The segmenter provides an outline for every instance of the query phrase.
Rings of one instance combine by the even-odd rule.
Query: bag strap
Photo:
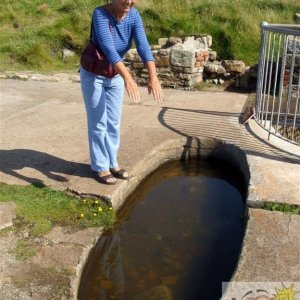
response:
[[[92,39],[92,34],[93,22],[93,18],[92,18],[90,30],[90,37],[89,38],[91,42]]]

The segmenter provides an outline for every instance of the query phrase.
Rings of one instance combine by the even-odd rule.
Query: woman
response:
[[[93,22],[92,39],[98,48],[102,49],[107,58],[112,64],[115,70],[118,74],[111,79],[101,76],[95,75],[87,71],[82,66],[80,69],[81,87],[86,108],[87,113],[89,142],[91,163],[91,169],[96,172],[98,180],[102,183],[109,184],[116,184],[116,178],[123,179],[128,179],[128,173],[118,165],[117,157],[120,141],[120,122],[123,98],[125,88],[130,99],[135,102],[139,102],[140,98],[137,85],[130,73],[125,66],[122,58],[130,48],[133,38],[139,54],[149,72],[148,92],[153,94],[155,100],[159,102],[162,100],[162,90],[156,74],[155,62],[148,43],[141,18],[138,12],[133,6],[137,0],[115,0],[110,3],[95,9],[92,16]]]

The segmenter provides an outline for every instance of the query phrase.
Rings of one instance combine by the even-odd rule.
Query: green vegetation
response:
[[[267,203],[264,203],[262,208],[271,211],[276,211],[293,214],[300,215],[300,206],[296,205],[292,205],[283,203],[265,202]]]
[[[88,40],[90,27],[90,18],[93,8],[108,1],[78,0],[53,0],[49,1],[37,0],[2,0],[0,4],[0,70],[32,70],[39,71],[76,70],[78,66],[80,52]],[[266,21],[270,23],[293,23],[294,14],[300,11],[300,5],[298,0],[213,0],[209,1],[199,0],[187,0],[183,2],[178,0],[154,1],[138,0],[137,5],[142,15],[149,40],[151,44],[156,44],[159,37],[180,36],[205,33],[213,35],[213,49],[218,52],[219,58],[223,59],[227,58],[242,59],[248,64],[256,64],[259,49],[260,35],[260,30],[259,26],[262,21]],[[76,52],[76,56],[62,62],[62,51],[65,47]]]
[[[27,230],[30,236],[40,236],[49,232],[54,225],[78,227],[100,226],[106,228],[111,228],[116,220],[115,211],[103,201],[98,199],[79,199],[66,195],[64,192],[52,190],[44,186],[23,186],[0,184],[0,202],[6,202],[11,201],[16,203],[16,217],[14,221],[14,226],[16,230]],[[31,245],[20,245],[20,249],[27,249]]]
[[[19,239],[17,242],[16,248],[15,251],[15,255],[18,260],[20,260],[24,261],[36,255],[34,240],[27,240]]]

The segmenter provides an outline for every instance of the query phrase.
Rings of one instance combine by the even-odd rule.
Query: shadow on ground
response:
[[[28,149],[14,149],[10,150],[0,150],[0,171],[5,174],[10,175],[25,181],[31,184],[39,183],[43,183],[40,178],[26,176],[17,171],[26,168],[30,168],[38,171],[52,180],[62,182],[66,182],[70,180],[66,177],[69,175],[75,175],[79,177],[85,177],[90,178],[94,177],[89,165],[87,164],[70,161],[65,160],[46,153]]]
[[[186,109],[167,107],[163,107],[159,114],[158,118],[161,124],[171,130],[183,136],[190,137],[204,137],[220,139],[226,142],[232,143],[241,148],[247,154],[258,156],[269,159],[291,163],[300,163],[300,157],[296,155],[278,148],[257,136],[248,126],[238,127],[239,121],[241,118],[241,114],[239,113]]]

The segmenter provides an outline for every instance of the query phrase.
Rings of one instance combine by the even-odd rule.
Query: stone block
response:
[[[160,49],[157,53],[158,56],[169,56],[171,51],[171,49],[169,48],[167,49]]]
[[[167,87],[176,88],[177,84],[175,81],[169,81],[165,80],[162,82],[162,86],[165,87]]]
[[[140,76],[142,78],[149,78],[149,74],[147,73],[142,72]]]
[[[167,47],[171,47],[179,43],[182,43],[182,39],[178,37],[170,37],[167,42],[166,45]]]
[[[160,45],[154,45],[150,48],[153,50],[157,50],[161,49],[162,46]]]
[[[192,68],[195,64],[195,55],[193,50],[184,49],[182,46],[183,45],[180,45],[172,47],[170,56],[171,64],[174,66],[184,67],[187,68]]]
[[[142,61],[137,51],[137,49],[130,49],[125,55],[125,57],[124,55],[125,60],[131,61],[140,62]]]
[[[193,75],[189,74],[180,73],[179,75],[178,73],[178,78],[183,79],[190,79],[193,77],[191,76]]]
[[[161,74],[172,74],[171,68],[169,67],[159,67],[157,70],[158,73]]]
[[[204,75],[200,74],[193,77],[194,84],[196,84],[202,82],[203,82],[203,76]]]
[[[209,51],[207,50],[201,50],[200,52],[203,57],[209,56]]]
[[[212,36],[210,35],[206,35],[206,36],[208,47],[211,47],[212,45]]]
[[[208,47],[208,43],[206,37],[200,37],[196,39],[194,43],[195,47],[198,49],[206,50],[210,47]]]
[[[225,68],[219,64],[215,63],[207,63],[204,67],[204,72],[208,73],[212,73],[223,74],[226,72]]]
[[[174,72],[179,73],[184,71],[184,68],[183,67],[173,66],[171,64],[171,71]]]
[[[168,40],[168,38],[159,38],[158,41],[158,45],[165,46]]]
[[[173,74],[169,73],[170,74],[160,74],[158,71],[158,77],[161,79],[163,79],[163,81],[169,81],[174,82],[175,78]]]
[[[198,61],[195,63],[195,67],[200,68],[200,67],[204,67],[204,61]]]
[[[134,67],[132,68],[139,69],[143,69],[144,68],[144,64],[139,62],[133,62],[132,66]]]
[[[202,55],[198,55],[196,58],[196,62],[201,62],[205,60],[205,59]]]
[[[215,51],[209,51],[209,60],[211,61],[215,61],[217,58],[217,52]]]
[[[184,43],[188,42],[186,43],[191,43],[192,41],[192,44],[195,40],[194,36],[187,36],[189,37],[185,37],[183,41]]]
[[[62,60],[65,61],[70,58],[75,56],[75,52],[68,49],[63,49],[62,54]]]
[[[199,71],[199,67],[195,67],[195,66],[192,68],[184,68],[184,71],[182,72],[189,74],[197,73]]]
[[[208,61],[209,57],[209,52],[206,50],[198,50],[196,53],[196,60],[199,61]]]
[[[144,78],[138,78],[137,80],[138,84],[143,86],[146,85],[147,85],[148,81],[148,79]]]
[[[12,79],[16,79],[25,81],[29,80],[30,76],[29,74],[16,74],[12,75],[10,74],[6,74],[4,78]]]
[[[124,65],[128,68],[130,69],[131,66],[131,62],[129,61],[124,60]]]
[[[204,61],[204,56],[200,53],[198,53],[194,56],[196,57],[196,61]]]
[[[155,59],[157,68],[158,67],[168,67],[170,65],[170,61],[169,56],[156,56]]]
[[[241,60],[223,60],[221,63],[224,68],[225,68],[226,72],[233,73],[244,73],[246,69],[246,67],[245,63]]]
[[[219,65],[217,70],[217,74],[225,74],[226,72],[225,68],[223,66]]]

